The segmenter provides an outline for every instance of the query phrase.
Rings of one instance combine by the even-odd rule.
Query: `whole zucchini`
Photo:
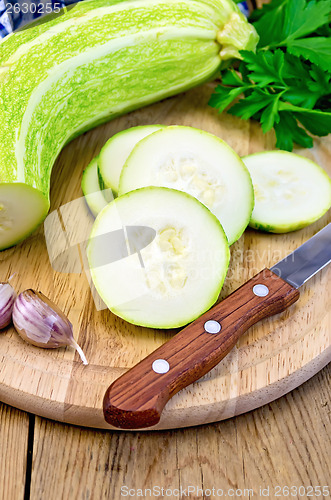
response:
[[[51,169],[59,152],[68,141],[96,125],[144,105],[178,93],[212,78],[218,71],[223,60],[239,56],[238,50],[255,48],[258,36],[231,0],[85,0],[63,15],[8,36],[0,45],[0,250],[13,245],[27,236],[42,222],[48,212]]]

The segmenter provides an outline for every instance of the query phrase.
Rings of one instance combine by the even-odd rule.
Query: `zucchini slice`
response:
[[[191,194],[204,204],[214,213],[221,223],[227,236],[230,245],[240,237],[247,226],[251,217],[254,203],[254,197],[252,184],[248,171],[240,158],[223,140],[207,132],[190,127],[178,126],[170,126],[156,132],[142,140],[137,144],[128,158],[123,168],[120,180],[119,194],[121,195],[135,189],[147,186],[161,186],[177,189]]]
[[[104,190],[100,187],[98,168],[98,159],[94,158],[89,164],[86,168],[83,173],[81,187],[87,204],[92,214],[96,217],[101,210],[107,205],[107,201],[104,195]],[[110,192],[112,190],[106,190]]]
[[[148,125],[144,126],[137,126],[120,132],[111,137],[103,147],[100,153],[98,162],[100,174],[106,187],[111,188],[116,197],[118,193],[120,176],[123,166],[131,152],[137,143],[145,137],[162,128],[165,127],[161,125]]]
[[[249,225],[253,228],[275,233],[284,233],[297,230],[310,225],[324,215],[331,206],[331,180],[327,174],[319,165],[304,157],[286,151],[270,151],[250,155],[242,158],[251,175],[255,194],[255,205]]]
[[[157,328],[173,328],[182,326],[196,319],[213,305],[218,297],[226,275],[229,263],[229,250],[226,236],[217,218],[202,204],[192,196],[176,190],[157,187],[147,187],[129,193],[116,199],[105,207],[97,217],[93,227],[87,249],[87,254],[92,278],[98,292],[106,304],[113,313],[133,324]],[[135,245],[126,239],[126,247],[122,242],[115,250],[110,235],[115,235],[128,228],[136,227],[138,231],[145,227],[153,229],[155,233],[154,239],[146,245],[140,245],[136,236]],[[116,254],[116,261],[104,264],[104,256]],[[141,250],[133,252],[128,252],[133,246]],[[103,247],[105,241],[109,242],[108,248]],[[141,237],[142,241],[146,238],[142,232]],[[118,259],[119,251],[123,257]]]

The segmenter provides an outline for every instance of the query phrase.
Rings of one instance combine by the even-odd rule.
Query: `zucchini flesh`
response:
[[[250,155],[243,158],[252,178],[255,196],[255,205],[249,225],[253,228],[275,233],[284,233],[300,229],[309,225],[324,215],[331,206],[331,180],[325,171],[313,161],[293,153],[282,151],[270,151]]]
[[[129,193],[116,199],[105,207],[97,217],[94,223],[87,249],[87,254],[93,282],[102,299],[112,312],[131,323],[154,328],[173,328],[185,325],[200,316],[214,304],[218,297],[228,269],[230,252],[225,234],[217,218],[202,204],[190,195],[173,189],[154,187],[147,187]],[[125,227],[147,227],[153,229],[157,235],[149,245],[138,245],[142,250],[127,256],[126,248],[123,247],[123,258],[100,266],[100,255],[109,255],[111,248],[104,248],[103,234],[111,235]]]
[[[130,153],[138,142],[149,135],[158,130],[165,127],[161,125],[146,125],[129,128],[118,133],[111,137],[103,147],[98,158],[98,163],[99,171],[105,186],[111,189],[116,196],[118,195],[120,177],[122,169]]]
[[[254,49],[257,42],[257,36],[254,29],[239,12],[235,4],[228,0],[89,0],[78,4],[68,12],[47,22],[16,33],[4,39],[0,45],[0,114],[2,121],[0,131],[0,206],[3,206],[0,221],[0,250],[14,244],[31,232],[45,218],[49,205],[49,193],[51,169],[60,151],[67,142],[94,126],[139,107],[175,94],[211,79],[218,71],[223,60],[239,55],[240,49]],[[36,204],[43,198],[38,214],[23,222],[18,213],[13,213],[6,200],[7,184],[13,185],[12,193],[18,204],[25,185],[30,194],[35,191]]]
[[[128,158],[121,175],[119,193],[120,195],[145,186],[162,186],[176,189],[189,193],[207,206],[220,221],[227,236],[230,245],[237,241],[248,225],[252,213],[254,202],[253,188],[250,176],[244,164],[237,154],[220,138],[204,131],[190,127],[180,126],[170,126],[153,133],[138,143]]]

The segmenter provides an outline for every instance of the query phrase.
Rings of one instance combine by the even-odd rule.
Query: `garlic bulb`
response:
[[[4,328],[10,324],[12,319],[12,313],[14,304],[16,297],[16,293],[12,287],[9,283],[0,283],[0,329]]]
[[[15,328],[19,334],[24,340],[33,345],[44,348],[56,348],[64,346],[72,346],[76,349],[85,365],[89,364],[82,350],[73,337],[73,328],[71,323],[59,308],[42,293],[30,289],[20,293],[14,304],[12,317]]]

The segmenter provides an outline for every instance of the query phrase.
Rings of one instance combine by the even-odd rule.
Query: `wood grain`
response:
[[[276,499],[273,488],[277,486],[326,485],[330,483],[330,464],[328,459],[331,446],[330,436],[331,364],[312,379],[282,398],[252,412],[221,422],[194,428],[154,432],[94,431],[36,418],[31,488],[31,500],[56,500],[60,499],[85,500],[121,500],[121,488],[124,486],[137,492],[129,498],[157,498],[157,496],[141,496],[136,490],[159,486],[165,489],[193,486],[201,488],[221,488],[227,493],[228,489],[253,489],[254,498],[263,498],[258,495],[260,487],[270,488],[269,498]],[[191,493],[190,500],[214,498],[206,495]],[[247,494],[239,492],[234,498],[253,498]],[[322,498],[312,495],[312,499]]]
[[[102,401],[106,389],[114,380],[173,336],[177,332],[161,331],[133,326],[116,317],[109,311],[96,309],[85,273],[65,274],[52,269],[46,250],[42,227],[23,243],[0,254],[1,282],[16,272],[11,282],[18,293],[28,288],[40,290],[63,310],[73,324],[75,337],[85,352],[90,364],[84,367],[74,349],[42,350],[27,344],[10,328],[0,334],[0,400],[17,407],[50,418],[80,425],[110,429],[103,419]],[[160,422],[156,428],[174,428],[216,421],[250,410],[279,397],[305,381],[322,368],[331,358],[330,338],[331,326],[331,265],[302,288],[300,300],[290,309],[252,327],[239,341],[235,349],[207,375],[179,393],[166,405]],[[53,210],[81,195],[80,184],[82,171],[111,135],[130,126],[155,123],[193,125],[222,137],[241,155],[274,148],[275,140],[273,133],[264,136],[259,125],[253,122],[247,122],[226,114],[219,116],[215,110],[206,106],[214,85],[209,84],[120,118],[81,136],[66,147],[58,159],[52,174],[51,201]],[[221,294],[224,298],[266,266],[270,267],[331,221],[330,212],[312,226],[288,235],[270,235],[247,230],[242,238],[231,247],[232,258],[228,276]],[[314,149],[295,151],[316,161],[331,173],[331,138],[316,139]]]
[[[29,429],[29,417],[27,414],[10,407],[0,404],[0,499],[23,499],[25,488],[25,478],[27,467],[28,437]]]
[[[181,331],[111,384],[107,390],[103,401],[105,420],[110,424],[122,429],[137,429],[154,426],[159,422],[165,405],[176,393],[201,378],[221,361],[235,346],[240,338],[250,327],[266,317],[282,312],[299,299],[299,291],[265,268],[221,302]],[[160,374],[153,371],[152,366],[156,360],[165,360],[170,367],[168,372]],[[221,331],[215,334],[207,333],[203,327],[207,321],[214,321],[220,324]],[[257,297],[252,290],[256,284],[267,287],[268,295],[264,297]]]

